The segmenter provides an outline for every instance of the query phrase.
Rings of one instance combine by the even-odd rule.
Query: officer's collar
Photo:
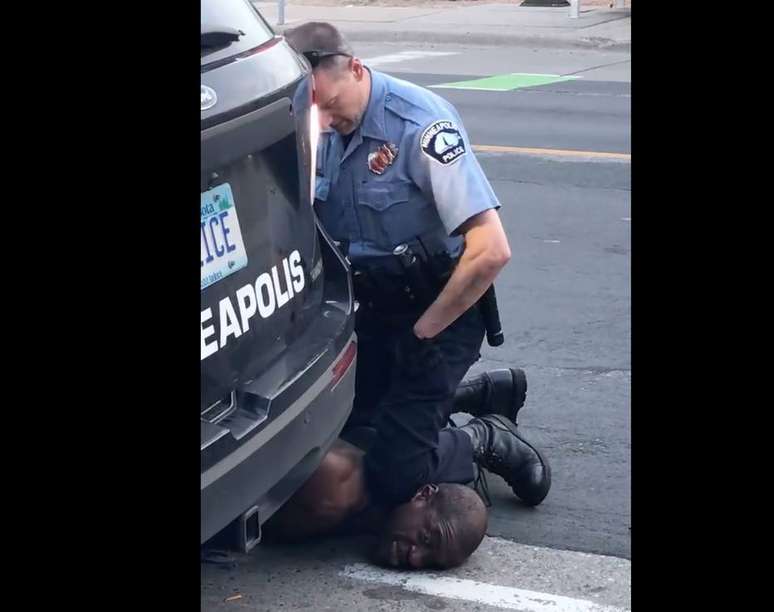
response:
[[[385,111],[385,96],[387,92],[387,85],[383,74],[372,70],[366,67],[369,72],[371,79],[371,87],[369,101],[361,123],[361,133],[363,137],[367,137],[379,140],[387,140],[384,121]]]

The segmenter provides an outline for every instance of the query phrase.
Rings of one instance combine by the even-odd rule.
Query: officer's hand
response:
[[[443,356],[434,339],[420,339],[414,334],[413,329],[409,328],[399,336],[396,346],[396,362],[398,367],[408,378],[414,379],[445,366]]]

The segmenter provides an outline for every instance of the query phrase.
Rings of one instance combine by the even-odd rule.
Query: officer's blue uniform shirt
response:
[[[346,149],[341,135],[333,131],[321,133],[317,157],[316,210],[324,226],[335,240],[348,242],[348,257],[353,264],[376,265],[392,261],[392,248],[402,243],[416,244],[415,239],[419,235],[426,247],[435,252],[443,249],[456,256],[462,248],[462,237],[455,233],[461,225],[475,214],[501,206],[472,151],[470,141],[458,114],[452,105],[432,92],[412,84],[369,69],[372,81],[370,99],[360,125],[354,132]],[[381,175],[369,170],[369,155],[387,143],[398,146],[397,156]]]

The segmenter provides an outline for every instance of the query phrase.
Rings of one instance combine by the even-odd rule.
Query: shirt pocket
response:
[[[407,228],[405,215],[410,208],[410,182],[367,182],[362,184],[358,192],[357,207],[358,218],[363,239],[385,249],[390,250],[413,235],[410,228],[411,223]]]

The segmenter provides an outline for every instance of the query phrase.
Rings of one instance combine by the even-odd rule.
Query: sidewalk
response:
[[[568,8],[523,7],[513,4],[468,3],[462,5],[452,2],[442,4],[434,3],[414,7],[400,6],[321,6],[293,4],[292,0],[287,0],[285,10],[285,26],[278,25],[278,2],[253,2],[270,24],[279,32],[307,21],[327,21],[335,24],[349,40],[357,42],[420,42],[430,44],[460,44],[594,49],[610,51],[631,52],[631,9],[583,8],[582,1],[580,18],[570,19]]]

